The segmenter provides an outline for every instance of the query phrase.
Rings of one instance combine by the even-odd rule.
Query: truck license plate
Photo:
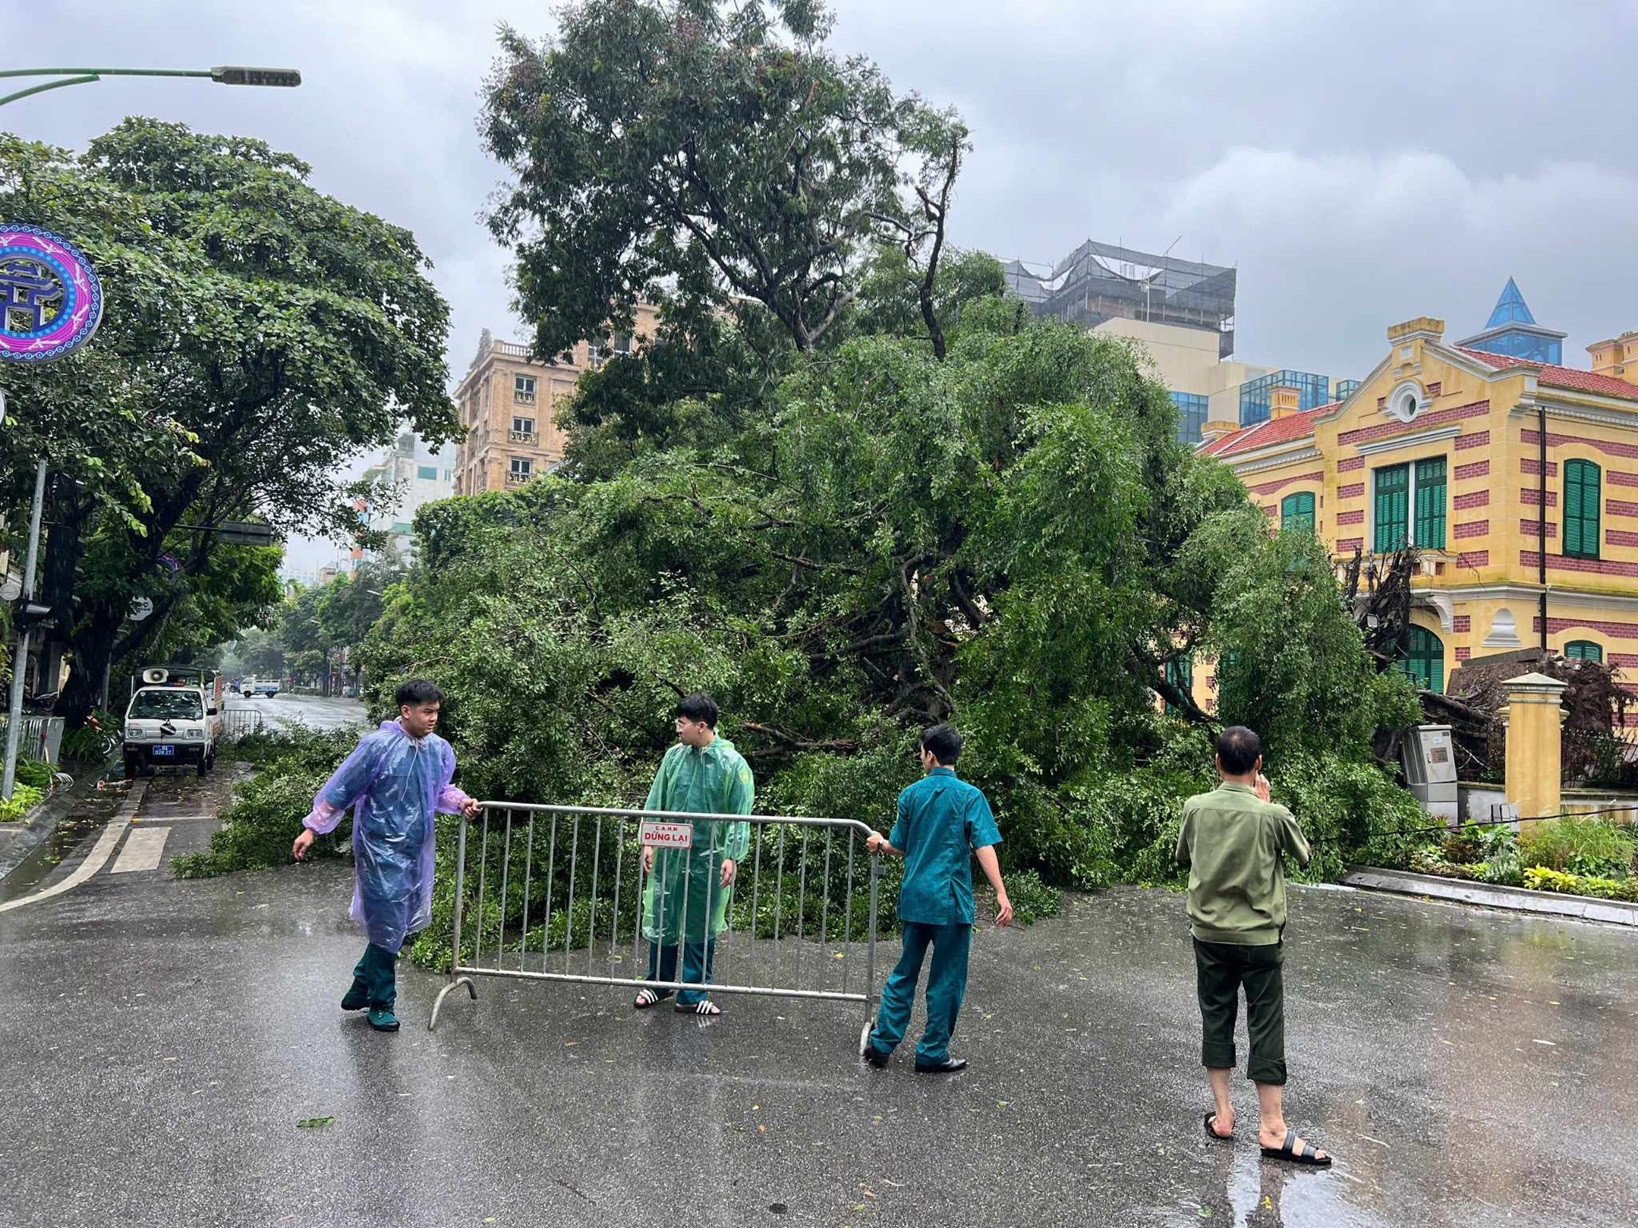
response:
[[[157,757],[164,756],[174,757],[175,749],[174,745],[156,745],[152,747],[152,754]]]

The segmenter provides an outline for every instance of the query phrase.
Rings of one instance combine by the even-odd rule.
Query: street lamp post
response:
[[[241,66],[220,66],[201,70],[94,68],[37,68],[0,70],[0,78],[21,77],[58,77],[0,97],[0,106],[46,91],[72,85],[95,82],[106,76],[181,77],[207,78],[219,84],[292,88],[301,85],[301,73],[295,69],[260,68]]]

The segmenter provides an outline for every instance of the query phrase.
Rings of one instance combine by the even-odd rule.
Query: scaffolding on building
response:
[[[1198,328],[1219,334],[1219,358],[1231,356],[1234,346],[1234,309],[1237,275],[1236,269],[1158,255],[1089,240],[1050,269],[1017,259],[1007,262],[1004,268],[1009,288],[1037,312],[1090,328],[1113,317]]]

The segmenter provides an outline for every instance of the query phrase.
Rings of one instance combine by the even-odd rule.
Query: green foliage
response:
[[[979,252],[939,261],[949,192],[967,144],[958,119],[892,93],[868,60],[838,60],[823,44],[829,17],[820,3],[592,0],[565,10],[556,41],[530,43],[508,29],[485,95],[484,141],[514,173],[489,221],[516,253],[518,293],[541,355],[630,326],[640,297],[663,305],[656,340],[585,380],[568,412],[569,466],[520,488],[432,505],[418,512],[419,560],[390,588],[359,655],[377,702],[406,675],[432,676],[448,694],[445,723],[470,792],[487,798],[639,805],[671,735],[670,713],[679,693],[706,688],[723,704],[723,727],[756,769],[761,810],[859,819],[885,831],[897,791],[916,776],[916,729],[952,717],[970,737],[961,772],[988,792],[1007,837],[1000,856],[1033,911],[1058,887],[1178,881],[1173,853],[1182,800],[1213,785],[1208,717],[1165,679],[1190,654],[1219,655],[1224,714],[1262,731],[1275,787],[1317,842],[1311,877],[1332,875],[1384,830],[1416,826],[1421,812],[1368,757],[1375,726],[1414,717],[1408,689],[1373,672],[1326,559],[1310,535],[1274,536],[1231,472],[1177,443],[1175,406],[1132,346],[1049,321],[1005,297],[997,263]],[[736,923],[760,932],[793,916],[832,938],[858,924],[857,890],[788,836],[774,856],[787,886],[735,898]],[[581,919],[546,920],[546,892],[567,901],[570,881],[513,878],[488,847],[463,940],[573,942]],[[351,589],[288,607],[287,660],[338,636]],[[419,962],[446,962],[454,894],[450,821],[440,821],[433,925],[413,949]],[[593,859],[629,864],[634,851],[605,831]],[[900,867],[884,867],[880,907],[890,917]],[[573,885],[588,928],[602,890]],[[544,854],[539,823],[524,855]],[[1163,696],[1185,720],[1161,716]]]
[[[1638,902],[1638,878],[1614,878],[1584,875],[1559,871],[1545,866],[1532,866],[1523,872],[1524,885],[1533,890],[1549,891],[1597,898]]]
[[[92,141],[83,156],[0,134],[0,216],[29,218],[75,240],[99,269],[108,296],[97,344],[57,364],[0,370],[12,409],[0,444],[14,505],[38,455],[83,486],[63,485],[54,498],[44,588],[56,606],[80,600],[68,633],[73,665],[63,704],[73,726],[87,715],[107,669],[123,657],[205,646],[270,613],[277,601],[278,550],[220,545],[209,531],[188,527],[265,514],[276,529],[355,533],[356,513],[334,470],[363,448],[394,438],[403,420],[434,443],[459,429],[445,386],[446,305],[423,273],[426,262],[409,233],[315,191],[304,163],[253,139],[195,134],[183,126],[132,118]],[[137,624],[125,618],[134,597],[152,598],[155,613]]]
[[[1516,831],[1509,824],[1481,824],[1463,827],[1443,841],[1443,861],[1462,868],[1461,876],[1501,885],[1519,885],[1523,880],[1525,862]]]
[[[1519,841],[1521,861],[1527,866],[1546,868],[1575,875],[1609,878],[1626,878],[1632,871],[1638,843],[1630,826],[1595,817],[1565,817],[1531,824]]]
[[[292,844],[302,830],[302,820],[311,810],[314,797],[338,764],[357,745],[357,731],[298,730],[289,734],[254,734],[223,747],[222,753],[259,766],[257,775],[234,787],[234,798],[206,850],[172,858],[172,868],[179,878],[204,878],[244,869],[269,868],[290,863]],[[345,856],[350,848],[350,819],[344,819],[332,835],[320,837],[313,844],[312,857]]]
[[[419,513],[420,560],[392,592],[362,655],[377,699],[408,674],[432,675],[448,693],[445,730],[458,747],[468,790],[497,798],[639,805],[670,737],[669,712],[682,689],[709,688],[724,706],[723,730],[752,760],[762,811],[859,818],[886,831],[897,791],[916,776],[915,730],[952,714],[970,737],[961,771],[989,793],[1007,836],[1001,852],[1010,875],[1032,868],[1054,887],[1180,881],[1173,855],[1182,800],[1215,784],[1207,727],[1161,717],[1155,693],[1179,637],[1209,647],[1228,634],[1249,677],[1291,682],[1268,743],[1275,788],[1319,843],[1309,877],[1333,876],[1380,832],[1423,825],[1416,803],[1367,759],[1373,721],[1407,715],[1396,681],[1375,678],[1323,560],[1296,538],[1273,539],[1232,476],[1175,445],[1173,407],[1126,347],[989,302],[968,303],[943,363],[909,340],[857,335],[823,358],[796,362],[760,421],[711,452],[683,446],[640,453],[612,476],[580,482],[549,476],[517,490],[432,505]],[[1290,642],[1322,648],[1305,667]],[[521,897],[495,915],[521,922]],[[1259,616],[1275,633],[1252,635]]]
[[[54,777],[54,770],[49,763],[20,757],[15,767],[15,781],[43,791],[50,790]]]
[[[353,575],[341,575],[322,589],[316,605],[318,622],[329,646],[357,651],[384,609],[384,593],[402,575],[402,566],[396,559],[364,561]]]
[[[1182,885],[1187,874],[1174,860],[1183,804],[1189,796],[1217,787],[1212,745],[1202,732],[1179,733],[1164,751],[1132,769],[1110,773],[1072,790],[1072,802],[1055,826],[1007,831],[1016,855],[1026,863],[1040,865],[1049,880],[1080,888],[1099,888],[1118,882]],[[1297,881],[1333,881],[1354,861],[1381,863],[1380,846],[1393,846],[1390,833],[1424,825],[1416,800],[1397,786],[1388,774],[1374,764],[1333,754],[1291,756],[1268,768],[1275,800],[1292,810],[1314,850],[1309,867],[1289,867]]]
[[[878,69],[864,57],[840,58],[823,44],[831,21],[822,3],[691,1],[679,7],[646,0],[586,0],[559,13],[557,37],[534,42],[503,26],[499,62],[484,87],[483,139],[488,151],[513,171],[488,218],[493,233],[517,252],[516,281],[524,316],[535,323],[535,352],[553,356],[581,339],[630,332],[637,298],[667,304],[669,317],[683,328],[717,310],[737,315],[762,314],[800,351],[810,350],[847,314],[866,259],[879,245],[896,244],[915,255],[943,233],[927,216],[942,213],[968,139],[961,122],[912,96],[896,97]]]
[[[1037,921],[1058,915],[1062,907],[1062,891],[1045,883],[1034,869],[1021,869],[1009,874],[1006,883],[1009,899],[1013,907],[1015,921],[1020,924],[1033,924]]]
[[[110,755],[123,727],[123,717],[103,709],[93,712],[95,723],[88,723],[80,728],[65,730],[60,747],[60,755],[64,761],[100,766]]]
[[[1219,710],[1226,722],[1247,725],[1259,732],[1271,757],[1297,751],[1313,754],[1338,746],[1364,746],[1378,727],[1397,728],[1420,719],[1414,691],[1400,674],[1377,672],[1364,650],[1361,634],[1345,608],[1329,556],[1312,532],[1281,532],[1269,548],[1256,548],[1237,532],[1224,538],[1237,541],[1238,560],[1227,568],[1215,600],[1213,641],[1219,652],[1217,671]]]
[[[1500,884],[1615,898],[1634,898],[1633,864],[1638,842],[1629,826],[1594,817],[1569,817],[1532,823],[1521,838],[1511,825],[1465,825],[1434,845],[1417,850],[1408,867],[1420,872]]]
[[[28,812],[44,798],[44,792],[42,788],[23,783],[19,780],[14,786],[13,795],[9,801],[0,801],[0,822],[16,821],[25,817]]]

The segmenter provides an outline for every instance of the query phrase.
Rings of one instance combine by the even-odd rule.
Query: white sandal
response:
[[[633,1004],[634,1009],[645,1009],[651,1007],[670,995],[669,992],[662,993],[650,988],[644,988],[638,992]]]
[[[686,1004],[679,1002],[673,1007],[677,1013],[689,1013],[704,1016],[717,1016],[722,1013],[721,1009],[708,999],[706,999],[694,1004]]]

